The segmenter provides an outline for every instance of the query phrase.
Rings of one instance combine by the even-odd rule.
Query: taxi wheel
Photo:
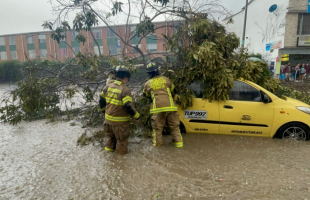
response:
[[[284,139],[301,140],[309,140],[310,138],[310,132],[308,127],[300,123],[289,123],[280,128],[279,132],[279,136]]]

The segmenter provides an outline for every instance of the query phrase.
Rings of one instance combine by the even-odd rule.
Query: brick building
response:
[[[308,0],[290,0],[289,5],[286,16],[286,22],[284,42],[284,48],[280,49],[279,56],[284,61],[292,63],[293,66],[299,63],[310,63],[310,13],[308,13],[308,8],[310,1]]]
[[[63,61],[69,58],[73,58],[78,52],[84,53],[86,52],[94,54],[99,54],[99,50],[97,44],[100,46],[100,53],[105,56],[112,55],[125,54],[130,57],[139,56],[138,52],[134,49],[125,45],[121,40],[117,38],[115,32],[124,38],[126,33],[126,25],[118,25],[110,28],[106,27],[96,27],[92,29],[93,38],[90,32],[83,31],[81,32],[86,38],[86,42],[83,44],[75,40],[75,37],[78,33],[74,31],[67,31],[65,34],[65,41],[61,41],[59,44],[50,37],[50,32],[48,31],[26,33],[6,35],[0,35],[0,61],[9,60],[15,60],[24,61],[28,59],[37,59],[58,60]],[[165,41],[163,35],[170,35],[173,31],[172,26],[174,22],[155,22],[154,24],[156,29],[155,33],[142,39],[138,46],[144,54],[154,53],[161,54],[166,52],[164,45]],[[135,33],[136,25],[132,24],[127,26],[127,36],[130,37]],[[136,36],[131,39],[130,44],[132,45],[136,44],[140,41],[141,37],[136,37]]]

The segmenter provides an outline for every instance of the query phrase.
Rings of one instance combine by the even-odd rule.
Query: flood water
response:
[[[82,147],[76,145],[77,138],[85,131],[79,126],[70,126],[69,122],[48,123],[44,120],[27,123],[23,122],[16,126],[0,123],[0,199],[105,199],[109,200],[124,199],[132,200],[149,199],[273,199],[310,199],[310,142],[235,136],[188,134],[183,135],[184,143],[184,148],[176,148],[172,146],[170,136],[164,136],[165,145],[158,148],[153,148],[150,139],[130,138],[129,153],[123,157],[113,153],[105,152],[100,145],[90,145]]]

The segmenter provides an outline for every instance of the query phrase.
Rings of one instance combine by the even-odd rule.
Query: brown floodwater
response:
[[[188,134],[183,135],[184,143],[184,148],[176,148],[172,146],[170,136],[164,136],[165,145],[158,148],[153,148],[150,139],[130,138],[129,153],[124,156],[117,155],[113,153],[105,152],[100,144],[81,147],[76,145],[77,138],[85,131],[79,126],[70,126],[70,122],[47,123],[45,119],[33,122],[22,122],[16,126],[0,123],[0,199],[107,199],[111,200],[122,199],[134,200],[147,199],[277,199],[310,199],[310,142],[300,141],[282,140],[276,139],[218,135]]]

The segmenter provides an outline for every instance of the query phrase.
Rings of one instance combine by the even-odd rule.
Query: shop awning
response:
[[[296,54],[294,55],[303,54],[301,55],[309,54],[310,56],[310,47],[302,47],[304,48],[298,47],[293,47],[291,48],[284,48],[280,49],[280,52],[283,54]]]

